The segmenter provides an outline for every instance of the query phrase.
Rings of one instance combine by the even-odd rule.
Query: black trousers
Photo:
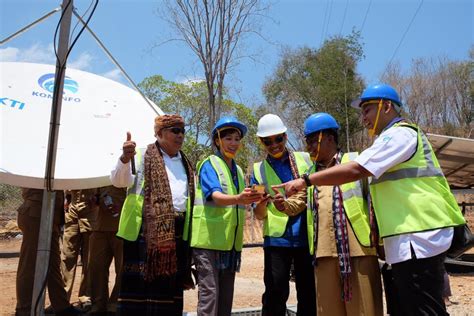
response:
[[[316,315],[316,295],[314,273],[314,268],[312,264],[312,257],[306,247],[297,248],[281,247],[264,247],[264,275],[265,291],[262,297],[262,315],[267,316],[282,316],[286,315],[286,303],[289,296],[289,291],[290,269],[293,261],[295,274],[295,282],[297,294],[297,316]]]
[[[421,259],[414,258],[410,260],[392,265],[394,288],[396,293],[397,305],[400,310],[399,313],[404,316],[417,315],[448,315],[442,295],[443,291],[445,267],[444,268],[445,252],[433,257]]]

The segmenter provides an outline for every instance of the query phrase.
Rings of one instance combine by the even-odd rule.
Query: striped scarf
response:
[[[152,281],[161,276],[169,276],[177,273],[177,262],[175,234],[175,220],[174,209],[171,190],[167,173],[163,157],[158,142],[148,145],[144,158],[145,189],[144,200],[144,211],[143,215],[144,221],[144,234],[146,245],[145,280]],[[180,151],[188,179],[188,196],[191,198],[194,194],[194,181],[192,168],[189,162],[182,152]]]
[[[339,186],[333,186],[333,194],[332,213],[338,259],[339,266],[342,285],[343,290],[340,297],[346,302],[351,300],[352,296],[350,281],[351,268],[348,235],[346,215],[344,210],[342,194],[341,190]],[[313,192],[313,205],[311,205],[312,209],[315,230],[314,239],[314,256],[316,259],[317,248],[317,240],[319,225],[319,216],[318,189],[315,185]],[[335,157],[335,164],[340,164],[342,156],[342,152],[338,152]],[[314,165],[314,172],[325,167],[318,164]]]
[[[347,302],[351,300],[352,296],[350,281],[351,267],[349,245],[348,237],[347,222],[343,202],[342,192],[339,185],[333,186],[333,220],[336,244],[341,278],[343,289],[341,295],[343,300]],[[341,163],[342,154],[340,151],[336,156],[336,165]]]

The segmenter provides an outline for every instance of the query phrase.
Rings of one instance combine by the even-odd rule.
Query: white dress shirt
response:
[[[384,131],[377,137],[372,146],[361,153],[355,160],[359,164],[373,174],[375,178],[379,178],[383,173],[392,167],[408,160],[414,155],[417,147],[417,132],[411,128],[403,127],[393,127]],[[451,244],[453,233],[453,227],[445,228],[422,232],[404,234],[383,238],[386,259],[387,263],[392,264],[409,260],[412,258],[411,253],[410,244],[417,258],[426,258],[435,256],[447,250]]]
[[[186,205],[188,194],[187,176],[180,153],[173,157],[170,156],[162,150],[161,150],[171,190],[174,209],[181,212],[186,211]],[[119,159],[114,170],[112,170],[110,178],[113,185],[117,187],[130,187],[133,183],[135,177],[131,172],[131,163],[129,162],[125,164]]]

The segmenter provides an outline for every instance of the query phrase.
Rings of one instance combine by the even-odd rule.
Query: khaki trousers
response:
[[[340,272],[337,258],[333,257],[325,257],[317,258],[317,264],[315,268],[317,293],[317,316],[329,316],[362,315],[373,316],[383,315],[382,290],[380,272],[378,261],[376,256],[361,256],[359,257],[351,257],[351,265],[352,271],[350,279],[352,291],[352,299],[348,302],[344,302],[341,298],[342,289],[340,278]]]
[[[89,250],[88,279],[92,304],[91,312],[116,312],[118,293],[120,288],[121,274],[123,255],[123,241],[116,237],[116,232],[108,232],[92,231],[89,243],[90,248]],[[114,262],[116,275],[115,284],[109,298],[109,269],[113,258]]]
[[[20,253],[16,282],[16,292],[17,298],[16,311],[16,315],[30,315],[32,299],[37,251],[39,231],[40,227],[40,218],[19,213],[17,222],[23,236]],[[59,233],[53,231],[52,235],[48,277],[47,282],[48,292],[52,307],[55,311],[60,311],[69,307],[69,301],[67,297],[60,271],[60,262]]]
[[[81,303],[83,303],[90,300],[90,295],[87,286],[87,279],[89,251],[89,240],[90,232],[81,232],[80,230],[79,221],[75,218],[70,217],[66,212],[66,222],[64,226],[63,243],[61,269],[65,285],[65,289],[68,295],[68,301],[70,299],[72,292],[75,277],[78,258],[79,254],[81,254],[82,268],[82,272],[78,296]]]

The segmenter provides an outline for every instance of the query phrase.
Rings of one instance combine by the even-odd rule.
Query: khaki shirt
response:
[[[43,189],[38,189],[22,188],[22,192],[23,202],[17,210],[19,214],[26,215],[31,217],[40,218],[41,216],[43,196]],[[56,191],[55,204],[54,210],[53,231],[58,232],[61,224],[63,223],[64,217],[64,193],[61,191]]]
[[[285,208],[284,213],[285,213],[290,216],[294,216],[299,214],[307,209],[307,191],[306,189],[298,192],[285,200],[284,205]]]
[[[81,190],[76,190],[66,191],[66,194],[71,194],[71,199],[69,207],[66,214],[66,223],[71,222],[79,222],[80,232],[87,232],[92,230],[92,224],[95,219],[98,208],[96,202],[96,195],[97,189],[85,189]]]
[[[316,253],[316,257],[337,257],[337,252],[334,227],[332,215],[333,203],[332,193],[333,191],[333,186],[318,186],[319,191],[318,195],[319,203],[319,220],[318,235]],[[346,219],[348,234],[350,257],[376,255],[376,251],[375,248],[367,248],[360,245],[356,238],[352,228]]]
[[[119,188],[112,186],[104,187],[98,189],[99,199],[99,205],[98,210],[95,214],[96,216],[92,226],[92,231],[115,232],[118,230],[118,226],[120,217],[120,213],[124,202],[126,197],[126,188]],[[110,196],[111,200],[113,204],[109,207],[104,203],[106,195]]]

